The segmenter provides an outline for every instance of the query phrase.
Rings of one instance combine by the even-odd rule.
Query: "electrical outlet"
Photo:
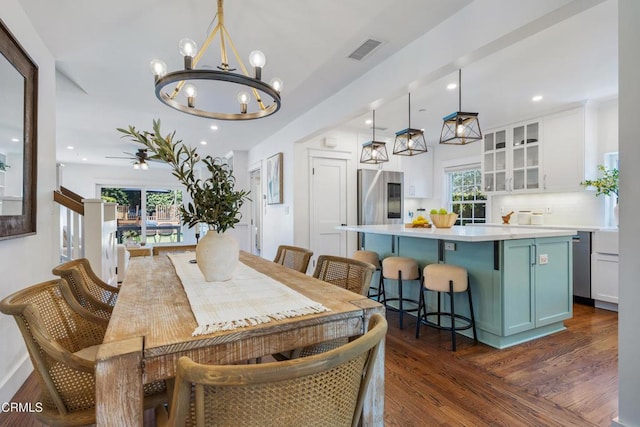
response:
[[[500,207],[500,212],[501,214],[505,214],[506,212],[506,208],[503,206]]]
[[[552,208],[549,206],[548,205],[545,209],[545,213],[550,214],[552,213]]]
[[[455,243],[453,242],[445,242],[444,245],[444,249],[448,251],[455,251]]]
[[[539,257],[539,264],[541,265],[548,264],[549,260],[548,254],[540,254]]]

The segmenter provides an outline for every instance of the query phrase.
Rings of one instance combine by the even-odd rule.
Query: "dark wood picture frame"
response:
[[[22,194],[22,210],[20,215],[0,215],[0,240],[36,234],[37,206],[37,120],[38,98],[38,66],[30,57],[17,40],[0,19],[0,61],[8,61],[24,79],[24,105],[14,106],[23,110],[23,171]]]

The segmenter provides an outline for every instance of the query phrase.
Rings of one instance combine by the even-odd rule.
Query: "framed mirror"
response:
[[[2,96],[0,104],[0,240],[22,236],[36,233],[36,222],[37,148],[37,107],[38,67],[0,19],[0,92]]]

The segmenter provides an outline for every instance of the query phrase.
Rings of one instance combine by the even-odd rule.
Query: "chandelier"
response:
[[[400,131],[396,132],[396,137],[394,145],[393,154],[398,155],[412,156],[428,152],[423,130],[411,128],[411,115],[410,92],[408,98],[408,128]]]
[[[179,42],[179,49],[184,58],[184,70],[168,72],[166,64],[158,59],[152,60],[150,66],[155,78],[155,95],[161,102],[181,112],[207,118],[222,120],[248,120],[266,117],[278,111],[281,105],[282,80],[275,78],[268,84],[262,81],[262,69],[266,62],[265,54],[258,50],[251,51],[249,61],[253,69],[253,76],[250,75],[238,53],[224,24],[223,0],[217,0],[217,13],[213,21],[215,25],[198,52],[196,43],[187,37]],[[217,35],[219,36],[221,61],[217,69],[195,68]],[[229,49],[233,54],[240,72],[230,66],[228,56]],[[238,105],[235,110],[230,110],[229,105],[233,97],[237,99]],[[197,102],[198,91],[200,95]]]
[[[461,112],[461,69],[459,69],[458,93],[459,95],[459,110],[443,118],[444,121],[440,139],[440,144],[449,144],[462,145],[482,139],[482,135],[478,119],[478,113],[466,112]]]
[[[373,110],[373,123],[372,121],[373,136],[372,140],[363,144],[362,149],[360,163],[375,164],[380,164],[389,161],[385,142],[375,141],[375,110]]]

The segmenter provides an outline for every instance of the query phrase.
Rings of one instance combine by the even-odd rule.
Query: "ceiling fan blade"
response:
[[[113,156],[105,156],[105,158],[116,159],[123,159],[132,160],[136,160],[136,158],[135,157],[131,157]]]

